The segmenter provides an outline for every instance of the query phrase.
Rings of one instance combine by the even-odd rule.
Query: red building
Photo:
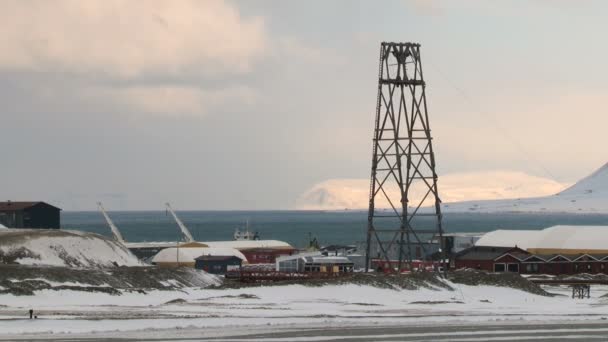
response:
[[[295,249],[283,249],[261,248],[254,248],[250,249],[244,249],[240,250],[242,254],[246,257],[249,264],[274,264],[277,257],[281,256],[292,255],[295,251]]]
[[[587,273],[593,274],[598,273],[608,273],[608,254],[587,254],[565,255],[557,254],[545,255],[533,254],[516,247],[504,247],[474,246],[457,254],[453,261],[453,265],[456,269],[463,268],[469,268],[483,270],[490,272],[512,272],[524,274],[546,274],[553,275]]]
[[[531,254],[517,247],[496,247],[474,246],[455,255],[454,264],[455,269],[464,268],[470,268],[488,271],[489,272],[513,272],[520,273],[520,269],[521,261],[531,255]]]
[[[589,273],[590,274],[605,273],[608,268],[608,255],[602,254],[588,254],[566,255],[532,255],[521,261],[522,269],[521,273],[530,274],[549,274],[553,275],[566,274]]]

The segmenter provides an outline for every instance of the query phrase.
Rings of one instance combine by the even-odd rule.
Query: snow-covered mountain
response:
[[[607,163],[588,176],[582,179],[570,187],[557,194],[563,196],[574,196],[583,195],[583,198],[587,198],[587,196],[595,193],[596,196],[589,196],[596,198],[603,197],[608,198],[608,163]]]
[[[480,171],[478,172],[456,173],[440,175],[439,186],[441,197],[444,202],[456,202],[468,200],[483,200],[543,196],[556,193],[569,186],[549,179],[528,175],[522,172],[504,171]],[[299,197],[297,209],[314,210],[364,209],[368,206],[369,186],[369,179],[331,179],[317,184]],[[421,198],[426,194],[426,189],[414,186],[411,190],[412,199]],[[385,189],[391,198],[399,198],[398,189]],[[376,203],[380,207],[389,207],[388,201],[379,198]]]
[[[570,186],[548,179],[531,176],[518,172],[508,172],[502,171],[450,174],[439,177],[439,186],[444,212],[557,212],[580,213],[608,213],[608,163],[591,174]],[[315,185],[301,196],[298,203],[298,209],[338,210],[347,208],[352,209],[366,209],[369,190],[369,180],[361,179],[333,179]],[[390,207],[381,201],[376,203],[378,207]],[[391,198],[398,198],[398,193],[390,194]],[[414,188],[413,197],[419,195]]]
[[[608,213],[608,163],[601,167],[601,168],[562,191],[550,196],[512,199],[506,200],[472,201],[452,203],[448,203],[444,204],[445,211],[450,212],[558,212],[581,213]]]

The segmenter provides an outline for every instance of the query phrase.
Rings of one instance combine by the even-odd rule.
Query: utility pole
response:
[[[442,265],[445,261],[445,251],[443,237],[442,218],[435,166],[435,160],[427,110],[427,106],[419,43],[404,43],[382,42],[380,51],[377,101],[373,139],[373,156],[372,160],[366,250],[366,269],[369,269],[372,258],[378,258],[380,263],[388,265],[393,271],[395,261],[399,272],[406,263],[411,271],[413,255],[417,258],[428,258],[432,252],[429,242],[438,240],[440,248],[438,252]],[[443,265],[445,271],[448,265]]]

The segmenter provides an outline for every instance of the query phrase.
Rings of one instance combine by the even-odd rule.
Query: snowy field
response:
[[[64,290],[42,290],[31,296],[0,295],[0,340],[13,340],[18,337],[36,336],[41,337],[76,336],[80,333],[101,338],[116,335],[138,337],[154,332],[154,336],[174,335],[176,331],[197,330],[204,332],[205,336],[221,336],[247,331],[264,331],[298,327],[316,327],[394,325],[504,324],[527,322],[546,322],[567,321],[588,322],[605,320],[608,315],[608,297],[601,297],[608,292],[607,286],[592,286],[590,299],[571,299],[570,288],[557,286],[545,287],[547,291],[560,295],[552,297],[541,296],[510,288],[486,286],[471,286],[449,283],[455,291],[431,288],[414,290],[386,289],[360,285],[330,285],[319,287],[293,285],[231,289],[187,289],[168,291],[155,290],[144,294],[126,292],[119,296],[106,294]],[[30,308],[34,309],[39,318],[35,320],[25,319]]]

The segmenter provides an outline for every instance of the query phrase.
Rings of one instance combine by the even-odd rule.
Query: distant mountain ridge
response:
[[[445,202],[457,202],[467,200],[476,200],[503,199],[540,196],[558,193],[569,185],[560,183],[550,179],[528,175],[522,172],[504,171],[478,171],[476,172],[456,173],[441,175],[439,179],[439,188],[441,199]],[[369,199],[369,179],[331,179],[315,185],[299,197],[297,208],[307,210],[326,210],[361,209],[367,208]],[[426,193],[427,188],[411,187],[410,194],[413,199],[422,198]],[[381,208],[391,207],[383,197],[376,199],[376,205]],[[385,189],[393,199],[400,196],[396,189]]]
[[[608,162],[588,176],[583,178],[571,186],[553,195],[549,196],[514,199],[458,202],[452,203],[445,203],[444,208],[446,212],[556,212],[579,213],[608,213]]]
[[[590,194],[594,192],[608,193],[608,162],[600,168],[588,176],[580,180],[571,186],[557,194],[561,196],[572,195],[579,195]]]
[[[444,212],[476,212],[483,213],[506,212],[550,212],[573,213],[608,213],[608,163],[570,186],[546,179],[515,172],[484,172],[439,176],[439,189]],[[323,182],[316,185],[300,197],[298,209],[330,210],[355,209],[366,209],[370,181],[361,179],[335,179]],[[390,207],[385,203],[380,202],[379,208]],[[467,198],[474,198],[474,200],[464,200]]]

